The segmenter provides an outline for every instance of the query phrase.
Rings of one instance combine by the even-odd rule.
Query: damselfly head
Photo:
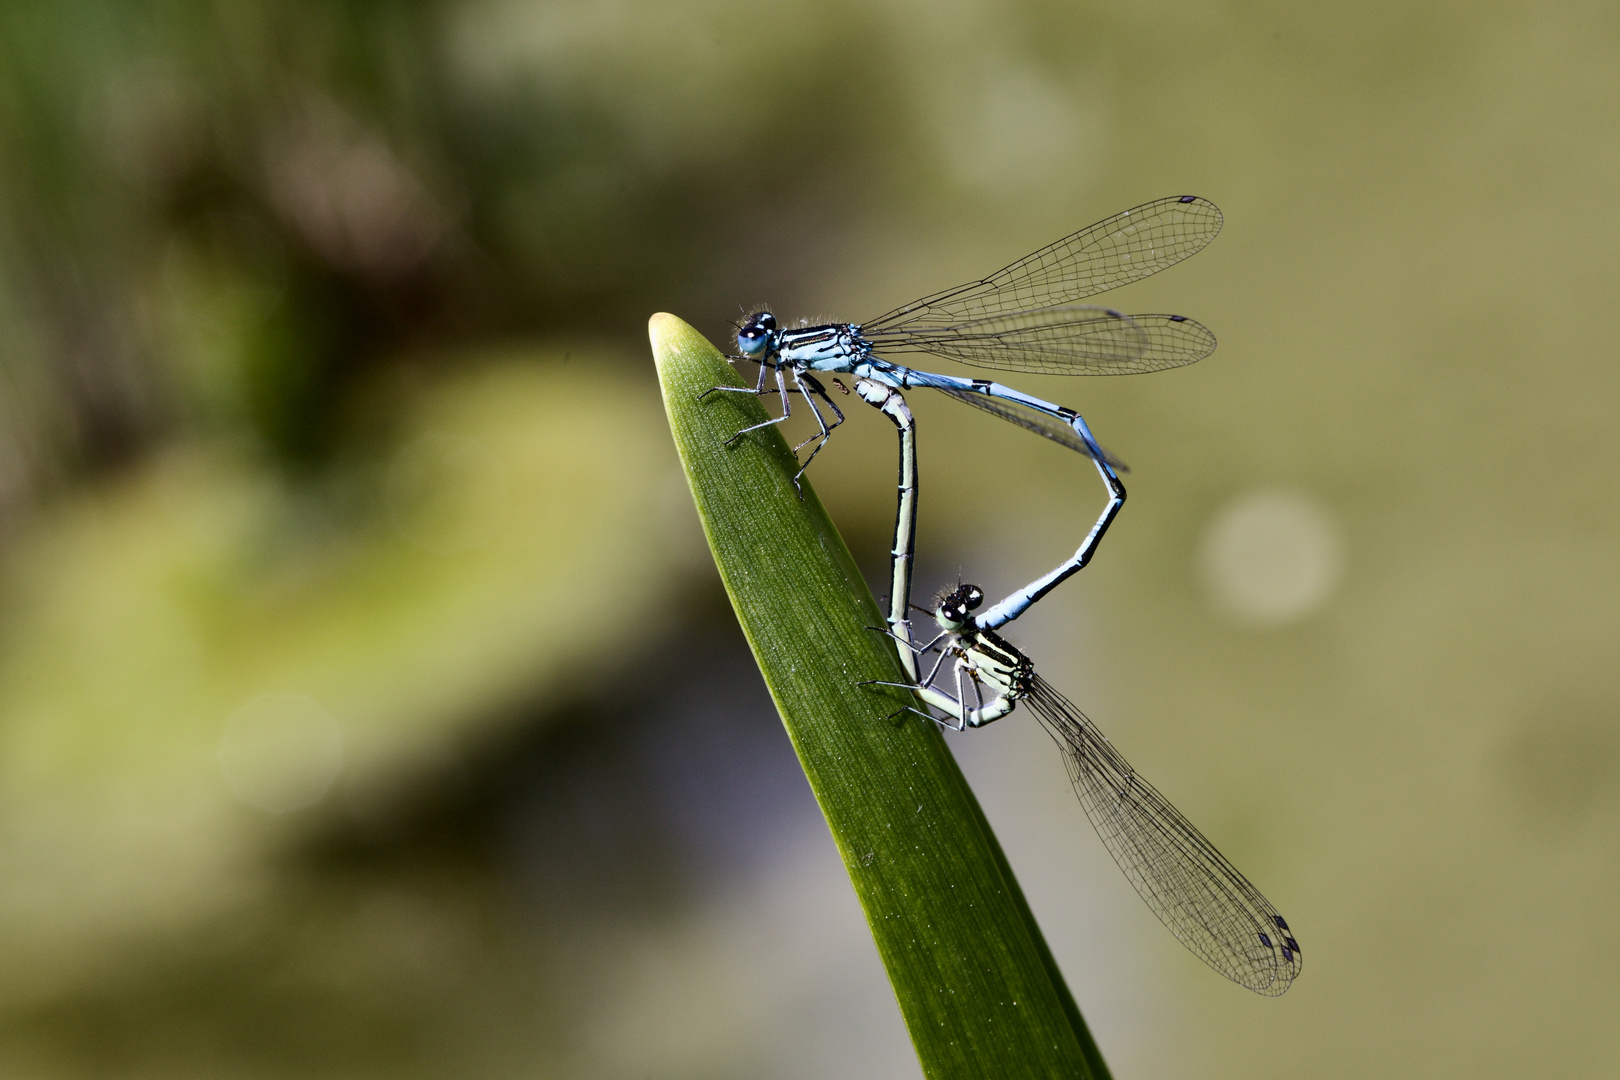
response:
[[[968,622],[972,612],[982,604],[984,597],[983,589],[973,584],[963,584],[950,591],[939,600],[936,607],[936,620],[942,628],[948,631],[955,632]]]
[[[743,356],[753,360],[762,360],[768,353],[774,340],[777,323],[773,315],[768,311],[760,311],[749,316],[737,330],[737,343],[739,350]]]

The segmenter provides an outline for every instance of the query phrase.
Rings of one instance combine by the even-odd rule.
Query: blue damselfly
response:
[[[980,620],[991,629],[1016,619],[1032,604],[1085,565],[1124,502],[1123,466],[1103,450],[1079,413],[993,381],[929,373],[893,363],[883,355],[927,353],[985,368],[1059,374],[1119,374],[1155,371],[1197,362],[1215,349],[1215,337],[1199,323],[1180,315],[1131,315],[1078,301],[1161,271],[1200,250],[1218,233],[1222,219],[1214,204],[1192,195],[1161,199],[1115,215],[1037,251],[986,278],[932,294],[866,322],[783,329],[769,310],[752,313],[736,331],[740,357],[760,364],[757,386],[715,388],[780,398],[781,415],[738,432],[736,439],[758,428],[780,423],[790,415],[790,393],[804,396],[819,430],[794,449],[815,443],[799,470],[800,476],[844,417],[816,375],[851,374],[863,399],[881,409],[909,387],[930,387],[1080,452],[1093,461],[1108,491],[1108,504],[1075,555],[986,613]],[[903,459],[900,521],[914,520],[916,485],[906,485]],[[901,429],[903,458],[909,428],[891,406],[885,410]],[[832,411],[829,422],[817,399]]]

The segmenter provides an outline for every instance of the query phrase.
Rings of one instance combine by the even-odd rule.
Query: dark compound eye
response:
[[[953,621],[962,621],[968,612],[978,607],[984,597],[982,591],[977,585],[968,584],[959,586],[943,597],[939,602],[938,609],[940,613]]]
[[[938,600],[936,611],[937,618],[944,624],[961,624],[968,621],[969,613],[974,610],[982,603],[984,596],[982,589],[975,585],[968,584],[959,586]]]

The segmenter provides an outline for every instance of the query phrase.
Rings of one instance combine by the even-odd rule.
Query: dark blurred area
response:
[[[990,270],[1105,215],[1165,194],[1204,194],[1226,211],[1226,233],[1204,254],[1107,302],[1195,315],[1223,344],[1195,369],[1133,379],[1011,381],[1084,410],[1102,441],[1132,464],[1131,499],[1092,567],[1018,623],[1017,641],[1290,916],[1310,961],[1285,999],[1255,1001],[1188,958],[1140,906],[1087,829],[1054,752],[1021,716],[953,741],[1117,1075],[1610,1075],[1620,1060],[1609,897],[1620,882],[1620,713],[1614,357],[1606,328],[1620,246],[1620,15],[1600,4],[1159,5],[638,3],[633,1],[64,2],[0,6],[0,1073],[21,1077],[914,1077],[917,1064],[841,866],[715,577],[665,425],[645,341],[649,314],[673,311],[726,347],[732,320],[766,302],[785,319],[859,319]],[[1068,554],[1103,502],[1071,455],[948,402],[918,400],[923,482],[918,593],[965,575],[1000,596]],[[810,474],[875,583],[882,580],[894,502],[892,429],[856,410]]]
[[[650,15],[601,6],[472,12],[464,4],[359,2],[273,5],[106,4],[14,5],[4,14],[7,295],[15,320],[9,353],[14,380],[32,393],[15,426],[17,497],[140,457],[182,430],[250,432],[258,449],[289,469],[319,470],[366,434],[344,410],[367,381],[411,354],[423,365],[466,344],[534,335],[586,334],[628,341],[653,303],[729,309],[741,287],[763,284],[737,252],[761,245],[796,256],[767,260],[782,281],[801,273],[826,225],[803,206],[875,197],[854,169],[875,147],[857,112],[882,85],[869,74],[879,57],[809,43],[785,57],[757,31],[732,45],[768,53],[772,92],[748,103],[744,128],[700,111],[752,77],[707,71],[688,81],[689,97],[628,107],[628,75],[581,70],[633,56],[585,55],[555,37],[612,38],[613,22]],[[692,42],[714,56],[682,58],[696,67],[727,53],[720,33]],[[655,17],[679,27],[673,10]]]

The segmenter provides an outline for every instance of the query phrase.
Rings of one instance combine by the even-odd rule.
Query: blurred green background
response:
[[[460,0],[239,3],[22,0],[0,7],[0,1067],[14,1077],[914,1077],[918,1070],[860,913],[708,562],[656,397],[644,320],[672,310],[723,343],[740,313],[766,302],[785,318],[859,318],[988,271],[1100,217],[1161,195],[1204,194],[1226,211],[1225,233],[1199,257],[1108,302],[1198,317],[1222,344],[1190,370],[1113,381],[1019,377],[1020,387],[1083,409],[1103,442],[1132,465],[1131,499],[1092,567],[1020,622],[1014,639],[1284,910],[1308,951],[1303,976],[1282,1000],[1255,999],[1213,975],[1163,933],[1091,836],[1049,742],[1020,717],[954,741],[1116,1076],[1611,1076],[1620,1065],[1620,942],[1612,914],[1620,873],[1617,371],[1607,324],[1620,278],[1620,10],[1608,4],[806,3]],[[999,595],[1066,555],[1102,504],[1101,486],[1071,455],[949,402],[918,399],[923,483],[919,593],[963,575]],[[857,407],[811,475],[876,583],[892,522],[893,429]]]

